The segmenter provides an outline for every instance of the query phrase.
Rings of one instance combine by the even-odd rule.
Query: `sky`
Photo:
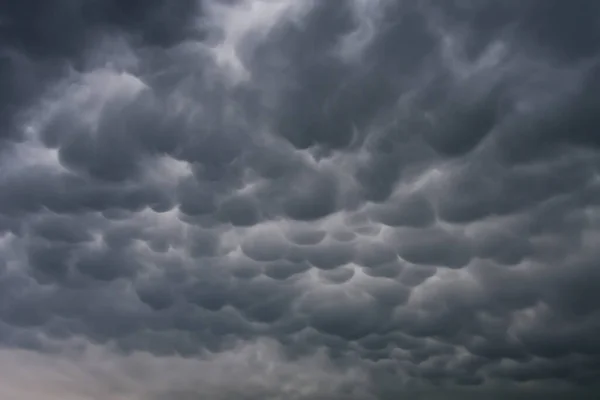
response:
[[[600,2],[591,0],[0,0],[0,399],[7,400],[292,400],[598,399],[600,389]]]

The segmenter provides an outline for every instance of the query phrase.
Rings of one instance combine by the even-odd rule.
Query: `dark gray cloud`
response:
[[[81,399],[281,399],[596,398],[600,389],[600,216],[599,79],[600,8],[592,1],[436,1],[348,0],[336,2],[309,0],[80,1],[0,1],[0,397],[15,400],[39,397]]]

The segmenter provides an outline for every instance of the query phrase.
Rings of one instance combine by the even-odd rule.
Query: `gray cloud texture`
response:
[[[597,398],[600,387],[600,3],[586,0],[475,1],[379,0],[104,0],[0,0],[0,398],[7,400],[54,399],[90,400],[245,399],[574,399]]]

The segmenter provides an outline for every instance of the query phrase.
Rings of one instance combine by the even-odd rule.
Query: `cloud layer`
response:
[[[0,397],[7,399],[244,399],[541,398],[595,398],[600,380],[600,164],[600,3],[582,0],[488,1],[296,0],[72,1],[0,1]]]

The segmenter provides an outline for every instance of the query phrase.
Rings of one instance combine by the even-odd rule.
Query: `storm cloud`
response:
[[[377,0],[84,0],[0,0],[0,398],[10,400],[41,398],[82,400],[253,399],[573,399],[598,398],[600,391],[600,29],[600,3],[584,0],[477,1]]]

